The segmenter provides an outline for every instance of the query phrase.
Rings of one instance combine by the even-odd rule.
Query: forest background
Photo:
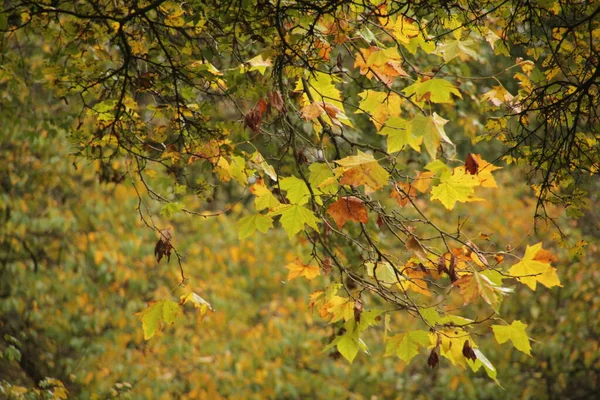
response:
[[[598,103],[600,10],[592,2],[482,2],[478,9],[468,3],[330,2],[118,2],[6,1],[0,9],[0,29],[4,32],[0,73],[1,162],[0,299],[0,396],[10,398],[239,398],[536,398],[588,398],[600,389],[599,197]]]

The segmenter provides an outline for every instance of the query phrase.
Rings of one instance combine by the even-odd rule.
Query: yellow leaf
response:
[[[289,271],[287,278],[287,280],[292,280],[303,276],[310,280],[314,279],[315,277],[320,275],[320,268],[317,266],[306,265],[302,263],[298,258],[295,261],[285,266]]]
[[[562,286],[556,272],[555,268],[551,267],[548,252],[542,248],[541,242],[533,246],[527,246],[525,254],[521,261],[511,267],[508,271],[509,274],[532,289],[536,289],[537,281],[547,287]],[[539,259],[535,258],[540,253]]]
[[[478,179],[474,176],[465,173],[464,167],[458,167],[454,169],[454,173],[441,178],[440,184],[434,187],[431,192],[431,200],[438,200],[449,210],[453,209],[457,201],[459,202],[480,201],[482,200],[474,197],[474,187],[480,184]]]

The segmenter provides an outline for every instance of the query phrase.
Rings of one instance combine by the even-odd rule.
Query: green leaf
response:
[[[394,335],[387,340],[386,347],[385,356],[396,355],[405,362],[408,363],[418,354],[421,347],[429,346],[430,340],[428,332],[420,330],[413,331],[410,331],[403,334]]]
[[[531,348],[527,334],[525,330],[527,325],[516,319],[512,324],[507,326],[497,325],[492,325],[492,329],[495,337],[498,343],[502,344],[509,340],[511,341],[516,349],[528,355],[532,355],[530,352]]]
[[[292,177],[287,177],[280,180],[280,188],[287,191],[286,198],[293,204],[297,204],[301,205],[305,204],[309,201],[310,197],[310,193],[309,189],[304,181],[294,176],[290,176]]]
[[[269,215],[281,215],[280,221],[285,231],[287,232],[290,239],[303,229],[305,224],[308,225],[314,229],[318,229],[317,225],[320,221],[313,212],[298,204],[286,204],[288,205],[283,205],[270,213]]]
[[[156,301],[148,303],[148,307],[141,312],[137,313],[141,318],[144,335],[144,339],[148,340],[154,336],[159,331],[161,324],[161,322],[167,325],[172,325],[180,309],[178,304],[172,300],[164,300]]]
[[[273,227],[273,221],[271,216],[262,214],[253,214],[241,218],[236,224],[238,232],[238,237],[240,240],[245,238],[253,234],[257,230],[265,234],[269,229]]]

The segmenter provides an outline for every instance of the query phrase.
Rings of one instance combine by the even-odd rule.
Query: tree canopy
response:
[[[130,187],[137,202],[127,205],[156,236],[152,243],[155,260],[175,267],[182,293],[149,299],[146,308],[136,310],[144,338],[149,341],[190,307],[198,309],[201,318],[212,313],[214,299],[190,289],[193,258],[179,249],[182,236],[202,235],[207,232],[181,232],[175,219],[184,214],[202,220],[235,213],[235,233],[240,240],[256,240],[280,227],[295,245],[296,257],[279,266],[262,265],[251,268],[286,268],[287,279],[320,280],[307,303],[336,332],[323,349],[335,351],[352,364],[359,352],[370,352],[364,335],[379,328],[386,354],[408,363],[421,352],[428,354],[427,364],[435,369],[443,358],[456,367],[483,371],[495,382],[499,371],[478,345],[479,336],[493,336],[499,346],[506,343],[530,356],[529,322],[500,310],[517,286],[537,291],[540,286],[556,289],[565,283],[556,268],[557,257],[540,241],[529,242],[525,234],[517,241],[489,240],[502,229],[468,219],[475,209],[491,210],[507,179],[497,179],[503,167],[517,175],[526,174],[537,201],[530,216],[558,227],[557,241],[565,245],[568,235],[557,219],[565,209],[570,217],[581,216],[598,185],[599,162],[600,6],[587,1],[393,1],[379,0],[281,1],[48,1],[5,1],[0,9],[0,29],[3,33],[0,84],[6,92],[2,111],[18,113],[35,96],[47,96],[31,104],[45,108],[39,119],[68,133],[74,169],[95,163],[99,182]],[[38,270],[44,259],[29,250],[24,233],[16,230],[8,234]],[[10,178],[5,191],[11,196],[25,196],[26,187],[15,189]]]

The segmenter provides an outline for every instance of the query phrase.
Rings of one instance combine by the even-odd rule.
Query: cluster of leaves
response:
[[[161,235],[154,249],[158,260],[174,252],[180,267],[181,283],[186,283],[182,254],[156,218],[148,198],[163,204],[160,214],[168,219],[180,213],[204,217],[226,213],[232,205],[212,211],[197,199],[214,200],[220,188],[249,206],[236,226],[240,239],[267,232],[279,223],[291,239],[303,238],[309,245],[289,266],[289,278],[326,276],[323,289],[311,295],[311,306],[338,331],[330,344],[351,363],[360,350],[368,351],[363,336],[375,326],[383,325],[385,349],[407,363],[424,348],[429,354],[429,365],[435,368],[441,355],[458,367],[484,370],[494,380],[498,372],[479,349],[474,336],[486,331],[529,355],[529,341],[523,321],[504,321],[498,314],[513,280],[535,290],[540,283],[548,287],[561,286],[551,255],[540,243],[517,250],[501,245],[482,251],[486,236],[474,239],[455,210],[463,203],[482,202],[497,185],[490,157],[470,148],[483,137],[496,136],[535,161],[547,175],[538,191],[542,198],[559,187],[551,176],[566,159],[570,170],[597,173],[595,102],[598,75],[595,61],[597,21],[592,4],[580,10],[557,1],[530,6],[530,2],[483,2],[475,10],[462,2],[441,7],[429,2],[247,2],[193,1],[180,3],[163,0],[132,2],[110,0],[95,2],[12,1],[0,8],[0,29],[5,30],[3,54],[10,61],[2,71],[3,81],[20,75],[23,62],[31,68],[33,77],[19,78],[25,85],[49,84],[55,95],[80,111],[69,135],[80,156],[98,161],[101,180],[118,183],[128,176],[139,199],[137,210],[143,223]],[[194,292],[184,294],[178,303],[169,298],[155,299],[140,315],[146,340],[154,336],[162,324],[174,323],[181,306],[190,301],[204,313],[212,307]],[[546,26],[571,23],[530,54],[514,54],[528,32],[533,40],[544,37]],[[588,35],[590,45],[578,54],[577,69],[562,71],[564,52]],[[418,319],[410,329],[396,330],[391,315]],[[483,135],[481,111],[495,116],[507,114],[489,121]],[[170,174],[172,192],[161,187],[162,171]],[[574,163],[574,149],[591,157]],[[180,201],[187,192],[197,194],[196,201]],[[537,146],[538,130],[544,130],[540,141],[558,146]],[[540,33],[531,14],[543,21]],[[507,76],[512,67],[521,69],[513,77]],[[470,310],[481,303],[488,311]],[[552,140],[552,132],[559,132],[560,141]],[[504,88],[521,88],[513,95]]]

